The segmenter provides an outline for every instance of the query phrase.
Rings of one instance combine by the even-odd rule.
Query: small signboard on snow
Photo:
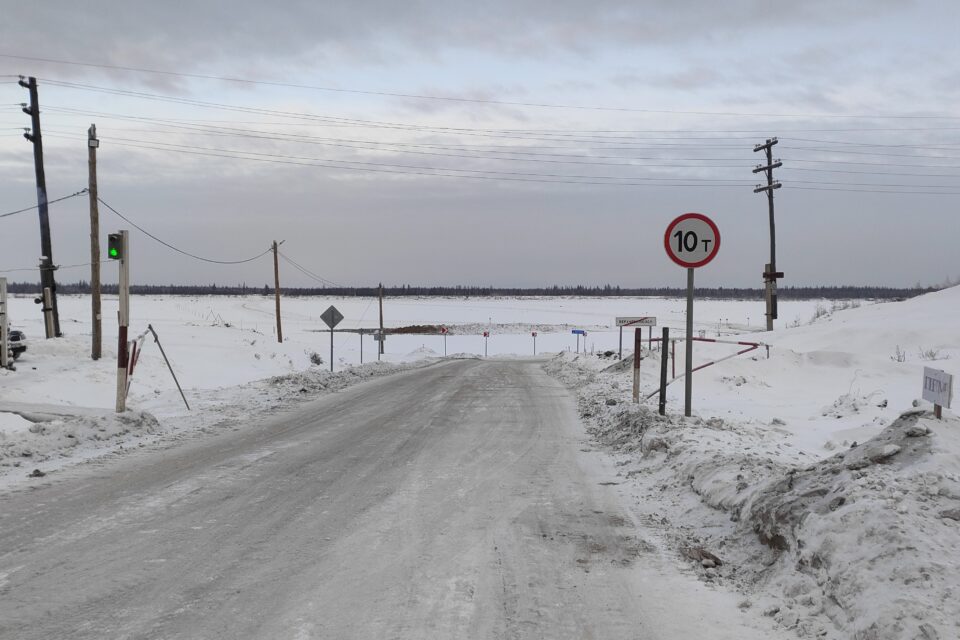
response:
[[[615,321],[617,327],[632,326],[657,326],[656,317],[616,317]]]
[[[941,370],[935,369],[928,367],[924,367],[923,391],[922,396],[923,399],[932,403],[943,407],[950,408],[952,397],[952,375]]]

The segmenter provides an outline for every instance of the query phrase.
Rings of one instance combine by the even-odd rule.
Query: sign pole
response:
[[[334,328],[342,321],[344,316],[332,305],[319,316],[328,327],[330,331],[330,371],[333,372],[334,368]],[[361,333],[361,351],[362,349],[362,331]]]
[[[128,345],[127,341],[129,321],[129,272],[131,247],[129,241],[129,232],[125,230],[120,230],[122,251],[120,258],[118,291],[119,295],[118,328],[118,351],[116,412],[121,413],[126,410],[127,380],[127,372],[129,360]]]
[[[689,418],[692,414],[692,379],[694,270],[711,262],[718,252],[721,240],[719,230],[713,221],[705,215],[697,213],[687,213],[679,216],[668,225],[664,237],[664,247],[669,258],[678,265],[687,269],[686,347],[685,360],[685,416]]]
[[[639,327],[635,329],[633,375],[633,403],[639,403],[639,392],[640,370],[640,366],[642,346],[642,328]]]
[[[360,363],[362,366],[363,362],[363,334],[362,329],[359,334],[360,344]]]
[[[665,415],[666,399],[667,373],[667,351],[661,347],[660,389],[659,396],[659,415]],[[669,327],[663,327],[662,340],[661,345],[666,344],[669,340]]]
[[[623,336],[623,328],[621,325],[619,328],[619,340],[618,359],[622,359]]]
[[[693,316],[694,272],[694,268],[687,268],[687,299],[686,322],[685,385],[685,416],[690,417],[692,413],[692,360]]]
[[[7,291],[7,281],[6,277],[0,277],[0,368],[7,368],[9,364],[8,343]]]

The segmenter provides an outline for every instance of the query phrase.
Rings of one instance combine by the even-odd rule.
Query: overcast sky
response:
[[[536,2],[297,1],[165,2],[3,1],[0,39],[0,214],[36,204],[32,146],[19,135],[30,119],[19,111],[28,94],[15,83],[17,74],[39,77],[48,197],[66,196],[87,185],[86,129],[95,122],[99,136],[99,185],[101,198],[147,231],[185,251],[215,260],[239,260],[259,254],[276,238],[285,254],[310,274],[281,262],[283,284],[310,287],[318,277],[341,285],[410,284],[683,286],[685,274],[664,255],[662,237],[669,220],[691,210],[713,216],[723,236],[719,256],[698,272],[698,285],[757,286],[770,249],[766,197],[754,192],[755,143],[778,136],[777,254],[785,285],[860,283],[905,286],[960,276],[960,106],[960,2],[832,1]],[[134,282],[262,285],[273,280],[269,256],[243,265],[212,265],[175,253],[101,207],[101,232],[131,228]],[[89,209],[85,195],[50,205],[55,263],[66,266],[89,262]],[[0,219],[0,271],[34,266],[41,249],[36,210]],[[61,269],[61,283],[90,278],[88,267]],[[38,280],[35,270],[1,273],[13,281]],[[105,280],[115,281],[115,267],[106,265]]]

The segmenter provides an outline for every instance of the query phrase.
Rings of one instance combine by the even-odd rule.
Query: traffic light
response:
[[[121,233],[112,233],[108,235],[108,257],[111,259],[119,260],[124,258],[124,254],[123,237]]]

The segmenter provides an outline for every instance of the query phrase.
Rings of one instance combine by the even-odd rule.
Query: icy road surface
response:
[[[770,638],[759,621],[737,610],[734,596],[710,590],[682,573],[651,546],[612,486],[600,485],[613,474],[588,446],[570,393],[541,370],[539,362],[461,360],[373,381],[304,405],[269,422],[159,450],[143,451],[37,480],[36,488],[0,497],[0,638],[577,638]]]

